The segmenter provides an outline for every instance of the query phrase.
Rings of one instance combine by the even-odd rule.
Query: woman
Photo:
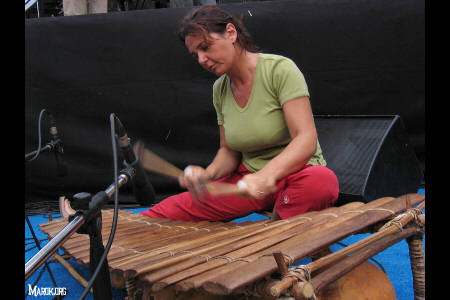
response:
[[[326,209],[337,199],[339,188],[336,176],[326,165],[318,140],[306,83],[302,74],[293,61],[278,55],[259,53],[248,32],[240,20],[215,6],[205,5],[191,11],[181,22],[179,35],[190,53],[204,69],[220,77],[213,84],[213,103],[216,111],[220,134],[220,147],[214,159],[206,168],[190,165],[185,170],[185,176],[179,184],[191,191],[196,191],[201,183],[213,181],[235,183],[247,187],[245,198],[234,195],[208,197],[207,201],[196,201],[188,191],[166,199],[141,214],[154,218],[166,218],[185,221],[218,220],[227,220],[246,215],[252,212],[274,208],[275,218],[285,219],[308,211]]]

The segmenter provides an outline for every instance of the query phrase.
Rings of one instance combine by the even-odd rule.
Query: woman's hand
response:
[[[238,186],[245,188],[249,197],[257,199],[262,199],[266,197],[272,193],[276,191],[276,182],[274,178],[270,176],[263,176],[257,172],[250,174],[246,175],[238,182]]]
[[[196,187],[200,186],[200,185],[210,181],[211,177],[207,171],[202,167],[200,166],[190,165],[185,168],[184,173],[184,177],[180,177],[179,179],[179,183],[181,187],[187,188],[189,190],[196,189]]]
[[[211,181],[211,177],[207,170],[199,166],[190,165],[185,168],[183,177],[179,177],[179,182],[180,186],[186,188],[191,194],[194,200],[198,201],[202,203],[206,201],[207,197],[207,194],[205,186],[207,182]]]

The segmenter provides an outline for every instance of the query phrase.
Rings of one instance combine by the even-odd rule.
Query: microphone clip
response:
[[[136,173],[136,171],[134,167],[133,166],[136,162],[132,163],[134,164],[129,165],[125,162],[124,161],[125,167],[125,168],[119,171],[119,174],[122,174],[128,177],[129,180],[127,181],[130,181],[135,177]]]
[[[124,159],[123,163],[125,166],[126,167],[135,168],[135,166],[139,163],[139,159],[137,156],[136,158],[133,162],[129,163],[125,160]]]
[[[47,144],[50,148],[50,151],[54,151],[52,150],[59,152],[60,154],[64,154],[64,151],[63,146],[61,140],[61,139],[57,138],[59,139],[49,141]]]

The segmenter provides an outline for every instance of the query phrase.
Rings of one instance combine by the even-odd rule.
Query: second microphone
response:
[[[126,163],[134,168],[136,173],[132,181],[132,185],[134,194],[137,202],[142,206],[148,206],[155,203],[155,193],[154,189],[149,180],[142,166],[139,161],[136,157],[133,151],[130,140],[128,136],[124,127],[116,115],[114,115],[116,133],[116,137],[121,148]]]

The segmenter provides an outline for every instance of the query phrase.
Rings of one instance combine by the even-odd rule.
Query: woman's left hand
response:
[[[245,188],[248,196],[252,198],[258,199],[262,199],[266,197],[272,193],[276,191],[276,182],[273,177],[260,175],[259,173],[253,173],[244,176],[238,183],[238,185]]]

